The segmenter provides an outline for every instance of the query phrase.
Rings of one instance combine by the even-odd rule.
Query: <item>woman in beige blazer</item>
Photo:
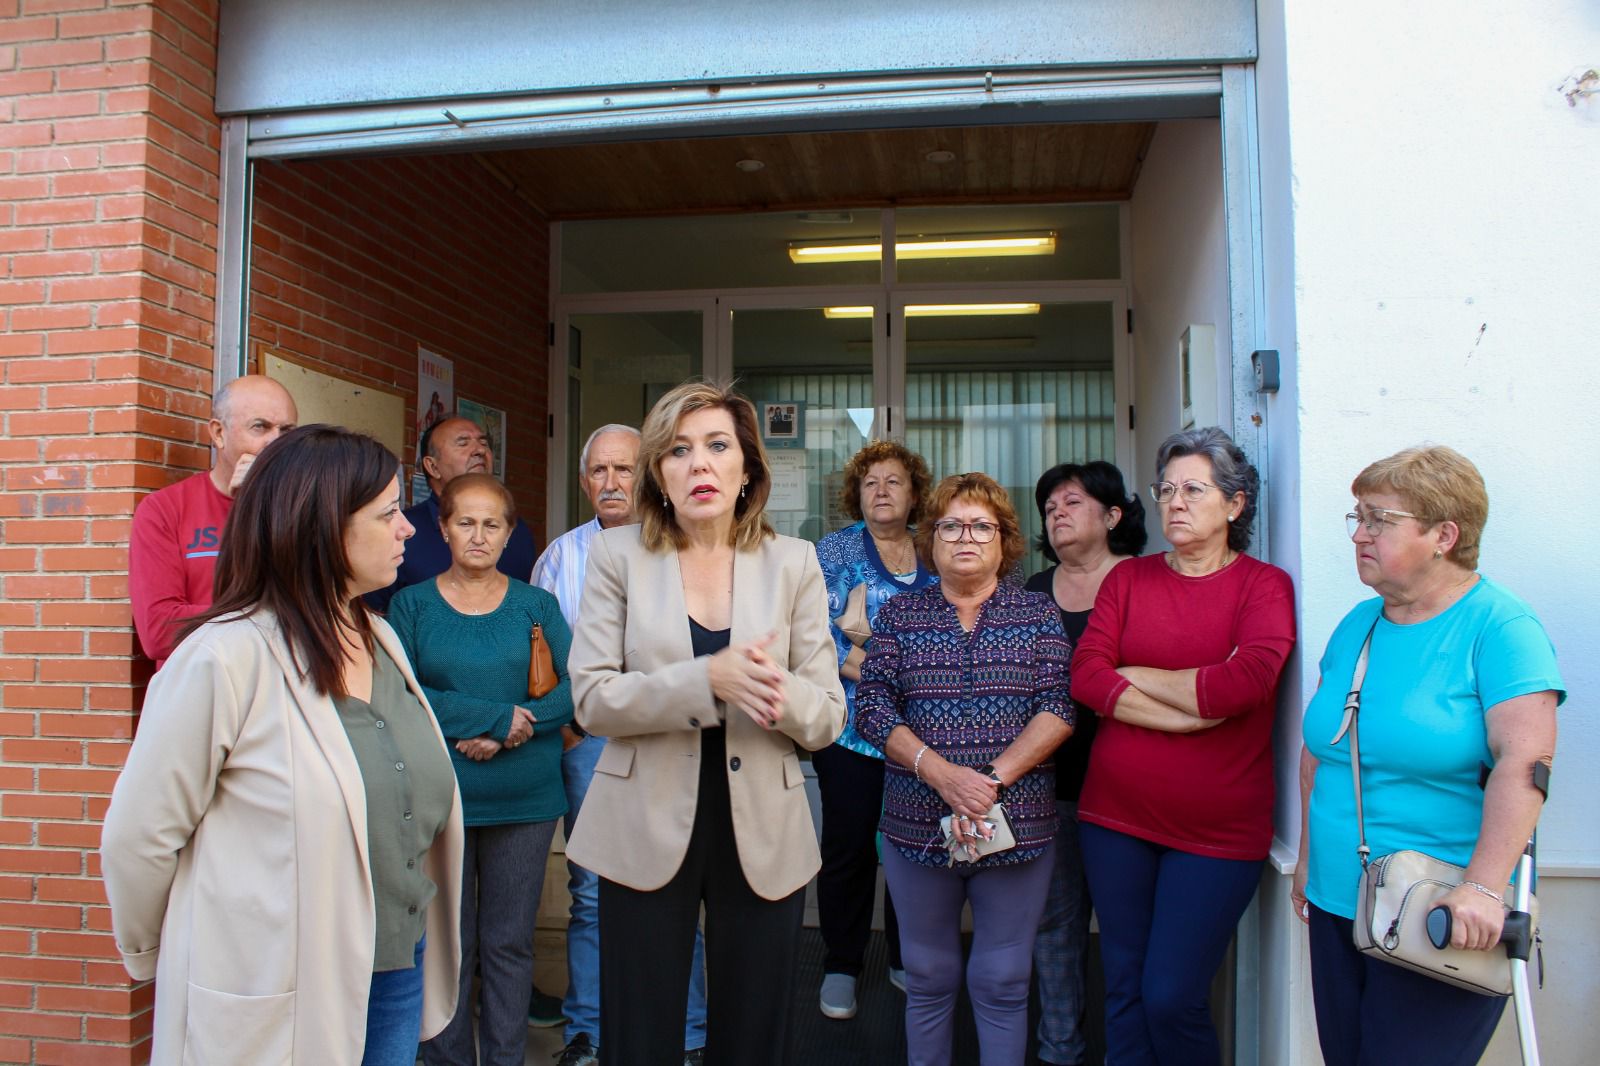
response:
[[[366,613],[360,595],[391,583],[411,528],[400,511],[395,457],[373,439],[323,425],[291,431],[263,451],[241,488],[222,536],[214,605],[190,625],[188,634],[150,686],[136,737],[106,816],[101,853],[115,936],[131,977],[156,980],[154,1063],[410,1066],[419,1039],[443,1028],[455,1009],[459,960],[460,802],[446,749],[397,637],[385,622]]]
[[[846,718],[820,568],[811,544],[774,534],[762,513],[771,483],[753,406],[733,390],[695,381],[675,388],[659,401],[644,423],[634,503],[642,524],[603,531],[592,542],[580,620],[569,660],[578,720],[587,731],[609,737],[568,848],[569,859],[600,874],[601,1057],[635,1066],[678,1064],[694,932],[704,905],[708,1011],[706,1062],[767,1065],[784,1061],[805,886],[821,864],[796,745],[815,751],[835,741]]]

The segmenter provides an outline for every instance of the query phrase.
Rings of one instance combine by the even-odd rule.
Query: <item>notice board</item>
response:
[[[298,410],[298,425],[328,423],[371,435],[398,456],[405,455],[405,398],[401,393],[340,377],[324,368],[307,366],[281,351],[262,348],[258,357],[259,371],[284,385],[294,399]]]

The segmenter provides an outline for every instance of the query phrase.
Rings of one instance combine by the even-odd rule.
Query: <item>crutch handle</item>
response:
[[[1530,958],[1532,939],[1532,915],[1522,911],[1510,911],[1505,917],[1499,942],[1505,945],[1510,958],[1526,961]],[[1453,915],[1449,908],[1441,904],[1431,909],[1426,918],[1426,928],[1430,941],[1436,949],[1444,949],[1450,946],[1453,924]]]

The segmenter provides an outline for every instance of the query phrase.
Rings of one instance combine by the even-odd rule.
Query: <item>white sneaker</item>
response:
[[[834,1019],[848,1019],[854,1017],[857,1011],[856,994],[857,979],[853,976],[843,974],[829,973],[824,976],[820,993],[820,1008],[823,1016]]]

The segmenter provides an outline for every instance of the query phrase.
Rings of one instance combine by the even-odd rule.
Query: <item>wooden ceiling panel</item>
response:
[[[1131,197],[1154,123],[1097,123],[1069,125],[1000,126],[783,134],[557,146],[499,152],[490,157],[493,165],[516,183],[520,192],[553,219],[560,219],[927,203],[1116,201]],[[760,160],[764,167],[751,173],[735,166],[744,159]],[[953,151],[955,158],[942,164],[927,160],[936,151]]]

